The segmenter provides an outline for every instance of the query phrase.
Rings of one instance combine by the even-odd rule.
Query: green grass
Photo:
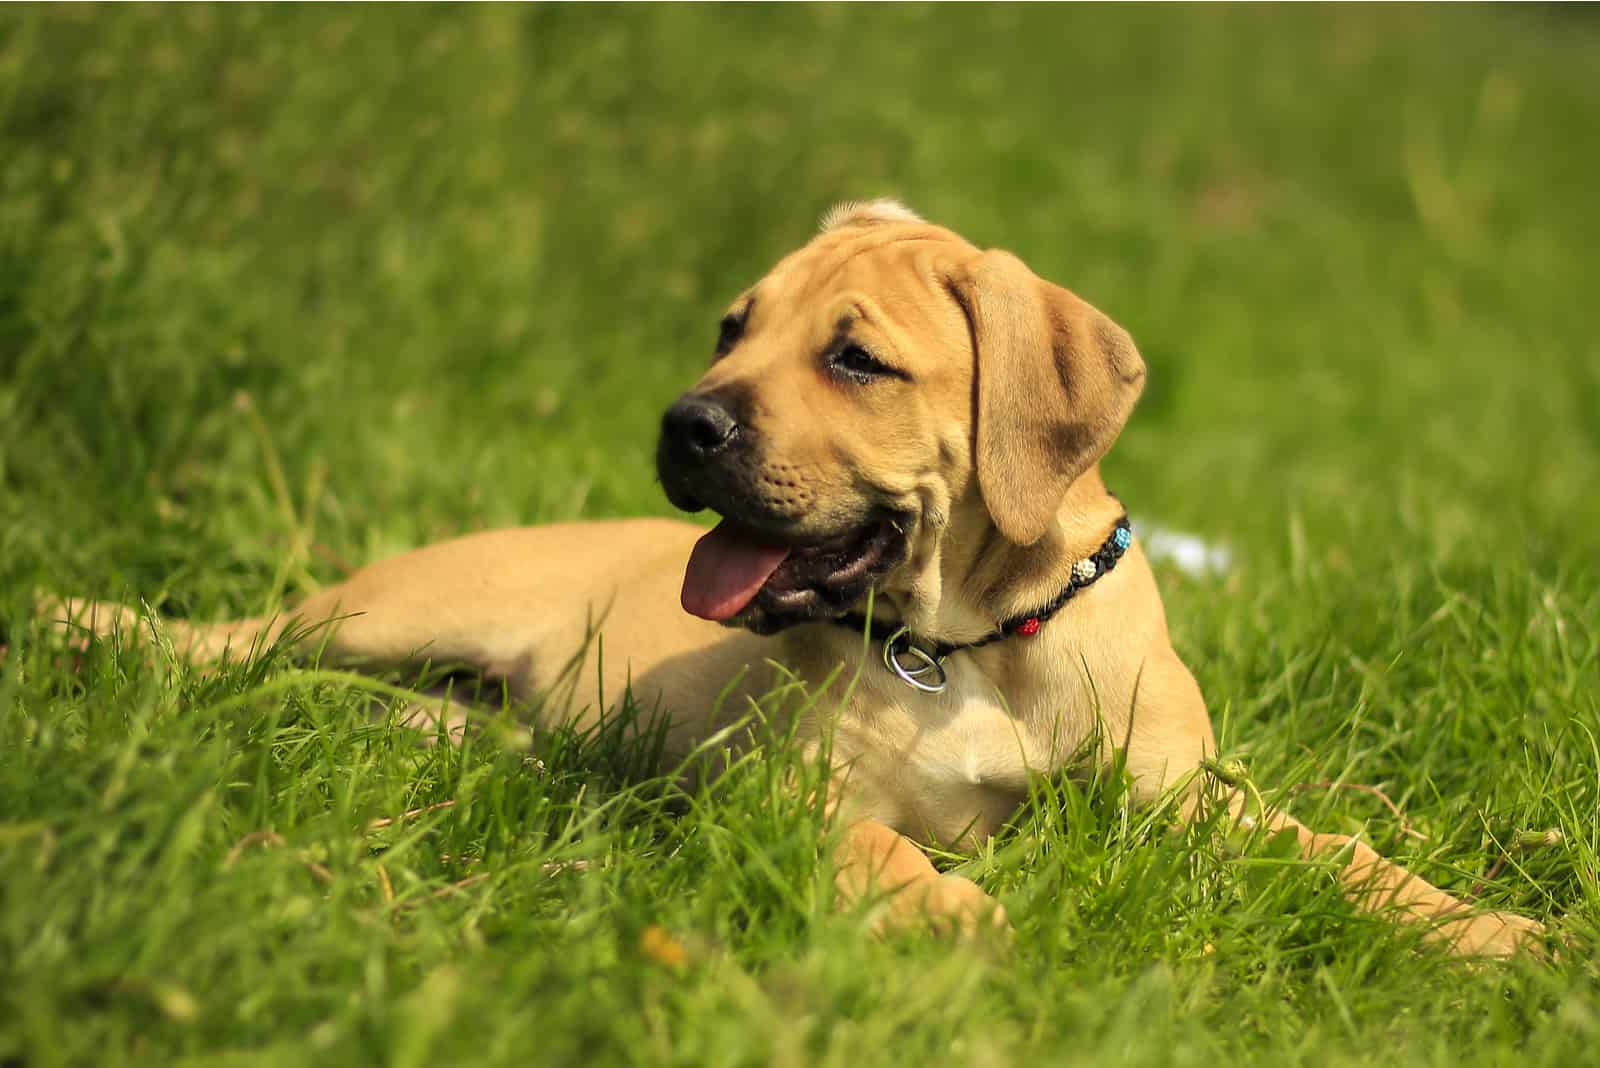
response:
[[[1594,329],[1600,240],[1600,30],[1591,13],[1524,9],[508,8],[457,10],[63,7],[0,15],[0,611],[10,652],[0,668],[0,1065],[235,1064],[1379,1064],[1593,1064],[1600,1039],[1600,551],[1600,349]],[[1326,871],[1260,854],[1234,860],[1202,829],[1169,835],[1126,806],[1116,779],[1047,782],[990,853],[952,860],[1007,902],[1017,931],[1008,951],[913,938],[876,943],[831,906],[817,814],[779,785],[791,761],[779,742],[692,795],[648,774],[649,752],[559,732],[428,749],[387,724],[388,692],[268,656],[212,675],[110,643],[78,656],[31,618],[34,587],[147,601],[169,613],[209,617],[269,610],[357,562],[486,525],[667,511],[650,465],[657,414],[706,361],[723,304],[804,236],[832,200],[888,193],[983,242],[1009,247],[1131,328],[1151,364],[1150,390],[1106,471],[1134,513],[1230,544],[1239,566],[1224,580],[1161,573],[1177,648],[1199,676],[1224,743],[1268,786],[1331,780],[1380,786],[1405,815],[1356,790],[1301,791],[1294,811],[1319,827],[1363,833],[1443,886],[1552,921],[1575,945],[1557,965],[1464,966],[1342,903]],[[1505,854],[1510,835],[1552,827],[1559,847]],[[371,821],[454,801],[384,828]]]

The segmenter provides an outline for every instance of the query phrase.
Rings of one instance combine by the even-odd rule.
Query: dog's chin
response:
[[[804,623],[829,620],[844,616],[876,587],[881,589],[885,576],[905,558],[908,547],[903,518],[880,515],[835,537],[790,546],[789,554],[745,606],[724,622],[765,636]]]

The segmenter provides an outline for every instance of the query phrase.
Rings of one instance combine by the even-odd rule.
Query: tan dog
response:
[[[774,660],[814,684],[836,679],[797,733],[812,748],[830,731],[837,810],[849,820],[837,862],[841,897],[857,901],[874,886],[890,893],[887,920],[973,927],[1004,912],[970,880],[940,875],[912,840],[960,845],[991,835],[1024,798],[1030,775],[1053,772],[1088,746],[1106,760],[1120,747],[1143,800],[1182,786],[1185,812],[1194,811],[1199,765],[1216,750],[1200,691],[1172,648],[1154,578],[1097,469],[1141,393],[1145,365],[1127,333],[1072,293],[1039,279],[1011,254],[980,249],[888,201],[836,208],[818,235],[732,304],[710,370],[664,416],[657,466],[669,498],[683,510],[713,509],[725,518],[713,532],[664,519],[596,522],[476,534],[377,563],[304,601],[294,612],[301,622],[337,621],[303,639],[329,660],[357,665],[458,662],[504,683],[511,693],[592,721],[629,686],[640,704],[671,712],[670,747],[684,753],[775,685]],[[1338,854],[1347,891],[1363,906],[1429,925],[1432,937],[1464,954],[1507,954],[1542,928],[1517,916],[1479,913],[1344,836],[1314,834],[1285,814],[1269,814],[1270,825],[1294,830],[1306,854]],[[166,627],[195,658],[215,658],[282,633],[283,620]],[[99,630],[136,622],[126,609],[75,602],[65,612]],[[604,677],[599,679],[586,641],[597,623],[604,629]],[[869,591],[874,594],[874,639],[863,634]]]

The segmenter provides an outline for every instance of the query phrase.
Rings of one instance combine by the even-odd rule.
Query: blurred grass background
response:
[[[1583,928],[1596,920],[1599,351],[1592,292],[1600,246],[1600,26],[1590,8],[836,7],[19,7],[0,13],[0,592],[15,650],[1,669],[0,846],[13,852],[0,964],[31,996],[0,1017],[0,1061],[31,1066],[100,1053],[113,1062],[258,1045],[289,1058],[613,1057],[722,1063],[899,1059],[1001,1064],[1025,1056],[1188,1064],[1223,1052],[1305,1062],[1567,1062],[1600,1038],[1600,1001],[1588,955],[1561,971],[1476,979],[1341,914],[1310,933],[1216,891],[1179,844],[1100,844],[1045,822],[1019,840],[1070,843],[1085,855],[1045,901],[1033,858],[983,870],[1020,896],[1018,960],[981,967],[947,950],[861,947],[819,905],[815,916],[776,890],[779,936],[715,910],[765,847],[701,857],[693,877],[659,855],[594,876],[599,889],[539,892],[537,916],[504,919],[494,958],[510,971],[466,964],[470,938],[448,901],[418,930],[308,943],[301,966],[342,975],[311,992],[291,965],[245,975],[204,948],[239,910],[289,901],[178,864],[129,897],[117,935],[83,919],[101,905],[73,895],[108,875],[67,849],[40,861],[36,833],[166,834],[194,797],[214,796],[187,845],[214,862],[240,835],[267,825],[347,848],[350,822],[505,774],[504,755],[414,756],[402,742],[354,773],[363,702],[339,688],[251,705],[257,717],[197,719],[194,704],[272,684],[273,669],[172,688],[136,658],[110,656],[74,676],[27,623],[34,585],[220,616],[275,607],[353,564],[466,529],[585,516],[668,512],[653,481],[652,448],[659,411],[704,366],[724,303],[809,233],[834,200],[889,194],[982,243],[1010,248],[1120,321],[1140,341],[1151,385],[1106,473],[1137,517],[1173,525],[1230,545],[1240,565],[1226,581],[1163,575],[1179,650],[1199,674],[1229,748],[1251,753],[1267,782],[1345,778],[1384,785],[1430,835],[1430,875],[1465,890],[1497,859],[1505,829],[1561,826],[1564,850],[1508,868],[1488,895]],[[755,971],[735,977],[709,966],[673,994],[645,973],[616,978],[616,948],[653,909],[684,908]],[[144,816],[121,818],[88,786],[156,739],[197,759],[192,795],[151,779]],[[97,991],[130,953],[200,1000],[147,1029],[139,1012]],[[618,822],[620,842],[754,820],[760,790],[734,788],[678,827]],[[547,859],[549,826],[472,823],[440,831]],[[1313,802],[1324,823],[1376,826],[1406,848],[1385,809],[1353,794]],[[194,927],[176,956],[153,954],[148,909]],[[1258,944],[1209,958],[1217,924],[1268,923]],[[415,1036],[396,999],[455,1006]],[[772,1039],[768,1011],[814,1021],[792,1049]],[[1115,802],[1091,798],[1087,825],[1118,828]],[[1128,863],[1165,874],[1137,892],[1117,879]],[[683,1035],[728,1026],[727,1047],[682,1045]],[[319,740],[322,757],[285,745],[276,730]],[[275,769],[235,789],[240,759]],[[598,1000],[557,997],[555,974]]]

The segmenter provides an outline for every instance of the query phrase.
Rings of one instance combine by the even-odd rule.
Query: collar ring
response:
[[[901,626],[883,641],[883,660],[886,667],[904,683],[924,693],[936,694],[944,691],[947,686],[947,675],[943,665],[943,657],[936,657],[912,643],[909,627]],[[934,676],[931,680],[925,681],[924,676]],[[906,662],[906,658],[912,662],[909,667]]]

